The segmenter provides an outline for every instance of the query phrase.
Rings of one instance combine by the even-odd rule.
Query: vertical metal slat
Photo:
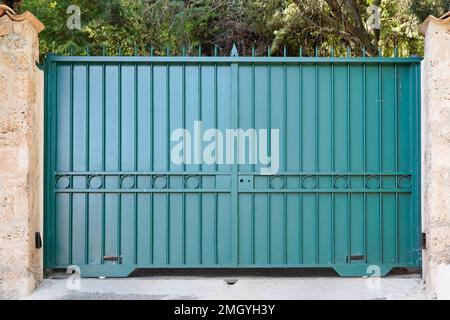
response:
[[[183,244],[182,252],[183,258],[182,256],[182,261],[183,265],[186,264],[186,193],[182,193],[182,233],[183,231],[182,240]],[[182,66],[182,122],[183,128],[186,128],[186,66],[184,63]],[[186,166],[185,161],[183,161],[182,170],[186,173]],[[187,138],[183,136],[184,144]],[[182,155],[185,157],[185,154]]]
[[[139,95],[138,88],[138,68],[136,62],[134,65],[134,169],[137,173],[138,169],[138,156],[139,152],[138,145],[138,93]],[[134,262],[137,266],[138,262],[138,198],[137,193],[134,193],[133,209],[134,211],[134,234],[133,232],[134,238]],[[136,188],[139,188],[139,177],[135,175],[135,184]]]
[[[379,138],[378,136],[379,144],[379,171],[382,172],[383,170],[382,159],[382,120],[383,114],[382,109],[383,105],[382,100],[382,68],[381,63],[378,63],[378,96],[379,114],[378,118],[379,124]],[[382,264],[384,259],[383,250],[383,194],[379,191],[379,248],[380,252],[379,263]],[[379,176],[379,185],[381,189],[383,186],[383,176]]]
[[[315,63],[315,81],[314,88],[315,100],[314,98],[315,106],[315,110],[314,114],[315,122],[315,171],[319,173],[319,142],[318,144],[319,138],[318,122],[319,117],[319,113],[318,90],[319,82],[318,63]],[[318,192],[314,193],[315,200],[314,198],[315,230],[315,242],[314,247],[315,251],[315,263],[319,265],[319,235],[320,231],[319,220],[319,213]],[[316,176],[316,188],[318,188],[319,183],[318,181],[320,177]],[[318,49],[316,46],[316,57],[318,54]]]
[[[363,127],[363,170],[366,174],[367,168],[367,158],[366,154],[367,152],[366,148],[367,144],[366,121],[366,107],[367,109],[366,102],[366,76],[367,78],[366,69],[366,65],[364,62],[363,67],[363,99],[362,103],[363,107],[363,117],[362,121]],[[363,211],[364,219],[363,217],[364,226],[363,224],[364,244],[364,262],[368,264],[368,255],[367,248],[368,250],[367,226],[367,195],[365,191],[363,194]],[[366,187],[366,180],[367,176],[365,175],[363,176],[364,190]]]
[[[86,63],[86,155],[85,162],[86,170],[90,172],[90,157],[89,153],[90,129],[90,67],[89,63]],[[86,241],[85,246],[85,251],[86,249],[85,256],[86,264],[89,264],[89,203],[90,197],[89,193],[84,194],[86,198],[85,205],[85,237]],[[88,182],[89,181],[85,180],[85,187],[88,188]]]
[[[120,62],[118,65],[118,99],[119,97],[118,106],[118,133],[119,137],[118,142],[118,165],[119,171],[122,171],[122,65]],[[122,250],[121,246],[122,240],[122,221],[121,223],[122,216],[121,212],[122,202],[122,194],[118,193],[118,206],[117,235],[117,257],[121,257]],[[119,178],[119,190],[121,187],[121,178]]]
[[[350,124],[351,117],[350,114],[350,65],[351,64],[347,63],[347,91],[346,95],[347,103],[347,172],[351,172],[350,145],[351,147]],[[352,205],[351,200],[352,202],[352,197],[351,192],[347,192],[347,205],[348,209],[347,220],[347,230],[348,234],[347,243],[347,248],[348,252],[347,256],[350,257],[352,256],[351,244],[352,240]],[[351,188],[351,182],[347,181],[348,186]],[[346,179],[351,179],[348,175]]]
[[[335,120],[334,103],[334,65],[332,62],[331,67],[331,131],[330,129],[331,135],[331,164],[332,172],[336,171],[335,170],[335,140],[334,131],[335,123],[334,125]],[[332,240],[331,247],[332,248],[331,259],[332,263],[334,264],[336,260],[336,244],[335,240],[336,238],[335,207],[335,194],[334,191],[331,195],[331,242]]]
[[[166,67],[166,131],[166,152],[170,154],[170,93],[170,66],[167,62]],[[170,229],[170,225],[171,221],[170,216],[170,193],[166,191],[166,246],[167,244],[166,251],[166,262],[169,266],[170,262],[170,256],[171,252],[170,248],[171,244],[170,237],[171,234]],[[170,159],[171,158],[167,157],[166,162],[166,170],[170,171]],[[171,177],[167,176],[167,186],[170,187],[170,178]]]
[[[106,146],[106,82],[105,65],[103,62],[102,67],[102,170],[106,172],[106,154],[105,150]],[[105,240],[106,221],[105,204],[105,194],[103,191],[102,196],[102,206],[101,210],[102,214],[101,221],[102,226],[101,237],[101,264],[104,264],[104,258],[106,249]],[[105,185],[105,178],[103,175],[102,180],[102,184]]]
[[[73,150],[73,146],[74,134],[73,136],[74,128],[73,129],[74,114],[74,67],[72,62],[70,65],[70,115],[69,126],[70,124],[69,132],[70,130],[69,151],[69,157],[70,163],[69,165],[70,171],[73,171],[73,159],[74,155]],[[71,191],[69,194],[69,262],[72,266],[73,262],[73,194]],[[73,176],[70,180],[70,185],[73,189]]]
[[[283,132],[284,130],[283,139],[283,154],[284,160],[283,169],[286,173],[288,171],[287,168],[287,67],[285,63],[283,66]],[[283,256],[283,263],[287,264],[288,243],[287,228],[287,195],[284,191],[283,196]],[[284,180],[284,184],[287,188],[287,179],[285,175]],[[284,54],[286,57],[286,46],[284,50]]]
[[[302,99],[303,95],[303,65],[301,62],[299,65],[299,129],[298,127],[299,133],[299,142],[300,146],[299,163],[299,169],[302,173],[303,169],[303,103]],[[303,244],[304,246],[303,235],[303,193],[299,193],[299,219],[300,223],[299,234],[299,246],[300,250],[299,255],[299,263],[302,264],[304,260],[304,255]],[[300,176],[300,186],[302,186],[302,179]],[[300,48],[300,56],[302,55],[302,51]]]

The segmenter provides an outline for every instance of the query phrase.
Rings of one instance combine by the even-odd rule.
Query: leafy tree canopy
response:
[[[401,55],[421,54],[423,49],[422,37],[418,32],[418,23],[430,14],[440,16],[450,9],[450,0],[184,0],[18,0],[3,0],[9,5],[20,11],[30,10],[47,26],[41,35],[41,57],[50,52],[67,55],[73,47],[76,54],[82,54],[88,46],[92,54],[100,54],[103,46],[108,54],[116,54],[121,46],[123,54],[134,54],[135,47],[142,54],[148,54],[150,45],[155,48],[155,54],[167,54],[166,48],[170,48],[170,54],[198,54],[198,46],[202,46],[202,54],[212,55],[216,47],[219,55],[228,55],[233,43],[237,44],[241,55],[257,54],[266,55],[269,47],[273,55],[282,55],[285,47],[289,55],[297,55],[301,46],[305,55],[313,55],[315,46],[319,48],[319,53],[329,55],[331,48],[335,49],[335,55],[344,55],[348,46],[353,54],[359,56],[364,48],[368,55],[376,55],[380,47],[384,55],[392,55],[396,45]],[[71,5],[77,5],[81,11],[81,30],[67,29],[66,23],[71,14],[67,9]],[[380,7],[381,30],[369,30],[367,22],[373,12],[368,9],[372,4]]]

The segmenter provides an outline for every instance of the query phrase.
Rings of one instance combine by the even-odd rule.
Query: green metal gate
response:
[[[419,267],[421,259],[420,242],[420,87],[420,58],[230,57],[79,57],[49,56],[46,62],[45,259],[45,268],[62,268],[78,264],[84,276],[125,276],[137,268],[330,267],[343,276],[364,275],[371,265],[379,266],[382,276],[394,267]],[[278,128],[280,133],[280,170],[275,176],[260,175],[260,165],[174,164],[170,161],[171,133],[176,128],[192,129],[196,120],[202,120],[204,127],[225,130],[229,128]]]

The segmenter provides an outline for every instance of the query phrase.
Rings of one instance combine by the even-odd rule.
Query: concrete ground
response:
[[[246,299],[279,300],[288,299],[299,300],[303,299],[318,300],[332,300],[336,299],[349,300],[426,299],[423,282],[418,274],[409,275],[400,275],[374,279],[327,277],[266,277],[238,276],[234,277],[163,276],[143,277],[119,279],[83,279],[73,282],[63,277],[54,276],[49,279],[45,279],[40,286],[28,299],[37,299],[94,300],[98,299],[107,300],[120,300],[127,299],[142,300],[146,299],[157,300],[183,299],[196,300],[210,299],[215,300],[242,300]]]

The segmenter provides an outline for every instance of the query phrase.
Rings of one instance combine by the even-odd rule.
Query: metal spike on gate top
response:
[[[238,50],[235,44],[234,43],[231,51],[231,55],[229,56],[233,57],[237,57],[239,56],[238,51]]]

